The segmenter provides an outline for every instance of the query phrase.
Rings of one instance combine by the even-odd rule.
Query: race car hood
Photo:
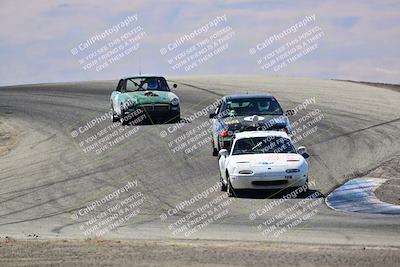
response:
[[[282,129],[289,126],[288,119],[281,115],[255,115],[251,116],[239,116],[224,118],[223,123],[227,129],[234,131],[237,130],[241,131],[252,130],[277,130]]]
[[[152,90],[150,91],[143,91],[129,92],[125,93],[128,97],[138,105],[155,104],[170,104],[172,100],[173,99],[178,97],[174,93],[167,91],[156,91]]]
[[[232,162],[239,167],[245,168],[248,167],[253,167],[262,166],[267,167],[286,166],[290,168],[296,168],[301,165],[305,163],[305,159],[301,155],[293,153],[266,153],[264,154],[251,154],[235,155],[231,156]]]

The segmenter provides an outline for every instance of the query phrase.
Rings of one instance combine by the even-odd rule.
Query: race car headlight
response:
[[[175,99],[172,99],[171,103],[174,107],[175,106],[179,105],[179,99],[178,98],[173,98]]]
[[[298,169],[288,169],[287,168],[286,173],[296,173],[301,171]]]
[[[251,170],[242,170],[237,173],[241,174],[253,174],[253,171]]]

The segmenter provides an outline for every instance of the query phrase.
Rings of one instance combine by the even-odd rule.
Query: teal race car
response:
[[[129,77],[119,80],[116,90],[112,92],[110,100],[112,113],[112,121],[115,122],[119,121],[123,124],[127,124],[140,114],[142,117],[144,113],[147,118],[153,121],[161,119],[173,122],[180,121],[180,99],[173,93],[172,93],[165,78],[160,76],[135,76],[133,77]],[[177,88],[177,84],[173,84],[173,88]]]

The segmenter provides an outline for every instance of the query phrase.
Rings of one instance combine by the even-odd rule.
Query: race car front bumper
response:
[[[130,109],[126,111],[126,115],[131,115],[131,117],[136,117],[138,113],[139,114],[141,115],[145,114],[146,118],[179,118],[180,114],[180,107],[178,106],[174,106],[167,104],[156,104],[152,105],[146,105],[138,106],[135,108]]]
[[[297,175],[286,175],[282,176],[282,175],[263,177],[264,176],[241,175],[234,175],[230,176],[230,180],[233,188],[236,189],[282,189],[290,187],[299,187],[304,186],[307,182],[307,174],[301,174]]]

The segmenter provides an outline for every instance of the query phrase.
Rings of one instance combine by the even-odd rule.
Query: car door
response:
[[[221,116],[221,110],[224,105],[224,99],[223,99],[220,104],[217,108],[215,112],[216,116],[212,119],[212,131],[214,144],[216,148],[218,148],[219,138],[218,138],[221,131],[223,127],[222,125]]]
[[[126,85],[126,80],[122,79],[121,79],[118,84],[116,90],[112,92],[111,98],[113,111],[118,115],[121,115],[121,101],[122,97],[121,96],[125,90],[124,89]]]
[[[229,154],[226,156],[221,156],[219,159],[219,164],[220,172],[221,176],[225,183],[227,182],[226,171],[227,168],[230,161],[231,150],[230,152],[229,150]],[[231,149],[232,151],[232,148]]]
[[[227,157],[223,156],[222,155],[219,159],[219,164],[220,174],[225,183],[227,182],[226,177],[226,171],[225,173],[226,168],[227,158],[230,156],[228,155]]]

